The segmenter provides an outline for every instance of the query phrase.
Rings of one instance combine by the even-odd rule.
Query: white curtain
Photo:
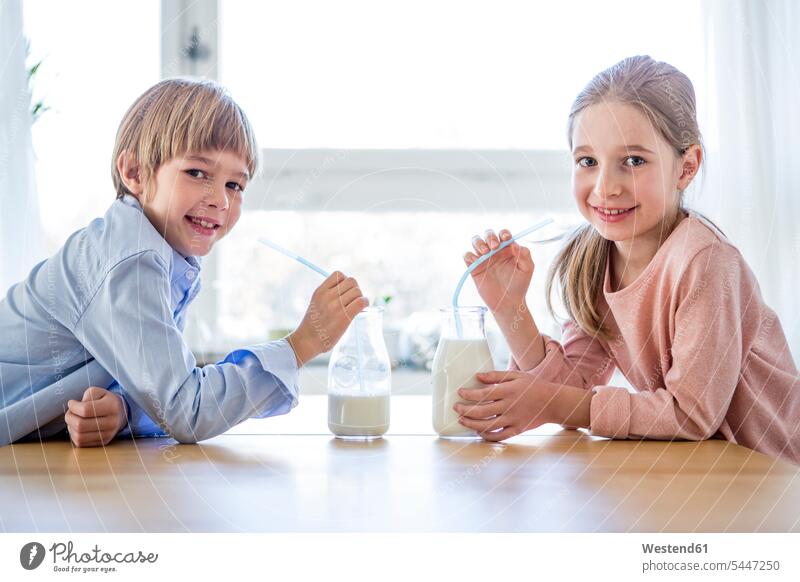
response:
[[[30,92],[28,86],[26,63],[26,40],[23,34],[22,4],[20,0],[0,0],[0,298],[4,297],[9,286],[25,277],[35,262],[41,259],[44,247],[34,175],[35,170],[31,134]]]
[[[707,66],[708,118],[704,128],[708,144],[706,174],[699,196],[690,204],[708,215],[738,247],[758,278],[764,299],[778,314],[789,341],[796,362],[800,364],[800,212],[800,173],[798,165],[800,150],[800,3],[793,0],[706,0],[704,20],[708,41]]]

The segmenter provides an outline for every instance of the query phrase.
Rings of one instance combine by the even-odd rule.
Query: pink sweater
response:
[[[545,336],[546,356],[532,371],[542,380],[594,389],[590,418],[592,434],[611,438],[684,439],[695,440],[721,438],[800,465],[800,379],[777,315],[763,302],[755,277],[737,249],[699,216],[691,212],[672,232],[643,273],[631,285],[617,292],[612,292],[607,267],[603,295],[597,304],[615,338],[609,343],[584,333],[574,321],[566,324],[562,343]],[[638,392],[630,393],[626,388],[607,385],[616,366]]]

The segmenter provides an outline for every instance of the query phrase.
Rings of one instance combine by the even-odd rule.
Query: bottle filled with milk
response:
[[[381,437],[389,429],[390,415],[391,365],[383,334],[383,307],[373,306],[365,309],[356,316],[332,352],[328,372],[328,427],[338,438],[367,440]]]
[[[456,393],[459,388],[476,388],[485,386],[476,379],[475,374],[493,370],[494,366],[484,330],[485,307],[451,307],[442,309],[442,328],[440,340],[432,364],[432,414],[434,430],[443,438],[478,438],[475,432],[458,423],[458,415],[453,409],[453,405],[461,400]]]

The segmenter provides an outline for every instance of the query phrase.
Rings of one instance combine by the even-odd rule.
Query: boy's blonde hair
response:
[[[254,176],[258,168],[258,150],[253,130],[245,114],[223,87],[213,81],[183,78],[172,78],[161,81],[143,93],[133,104],[124,116],[117,133],[112,162],[112,178],[118,199],[130,193],[124,184],[117,168],[117,161],[123,152],[131,153],[139,165],[140,178],[145,184],[150,182],[161,165],[178,156],[191,152],[214,150],[233,152],[245,158],[250,178]]]
[[[703,145],[696,117],[695,93],[691,82],[687,76],[671,65],[657,61],[648,56],[634,56],[625,59],[596,75],[575,99],[568,116],[568,142],[571,150],[574,127],[577,115],[592,104],[614,102],[632,105],[642,112],[672,147],[676,156],[682,155],[690,145]],[[581,227],[572,235],[551,266],[547,279],[546,294],[548,308],[554,313],[551,300],[554,280],[558,279],[563,303],[568,314],[586,333],[610,340],[610,333],[603,323],[601,314],[597,311],[597,302],[603,291],[604,278],[610,249],[612,242],[602,237],[590,223]],[[683,192],[679,193],[678,210],[683,210]]]

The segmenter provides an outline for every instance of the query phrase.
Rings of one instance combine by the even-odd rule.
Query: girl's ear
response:
[[[116,163],[118,172],[123,183],[130,193],[139,198],[144,191],[144,185],[141,179],[139,166],[138,162],[133,155],[127,152],[122,152],[119,156]]]
[[[689,185],[699,170],[702,160],[702,148],[697,143],[686,148],[679,161],[680,165],[680,173],[677,186],[679,191],[684,191]]]

